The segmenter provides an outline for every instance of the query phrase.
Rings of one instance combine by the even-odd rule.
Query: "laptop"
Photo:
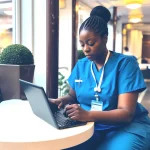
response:
[[[58,109],[57,105],[53,104],[48,101],[48,98],[43,88],[44,87],[39,86],[29,82],[19,79],[20,83],[21,86],[24,91],[25,94],[34,114],[54,127],[58,129],[62,129],[69,128],[77,126],[84,125],[87,123],[85,122],[76,121],[69,119],[71,118],[65,117],[65,116],[63,112],[65,111],[62,109]]]

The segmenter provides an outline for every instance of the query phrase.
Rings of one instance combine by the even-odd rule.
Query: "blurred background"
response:
[[[107,7],[111,13],[111,19],[108,24],[108,28],[109,32],[107,45],[108,49],[114,51],[128,55],[133,55],[136,57],[145,79],[148,82],[150,78],[150,17],[150,0],[56,0],[0,0],[0,52],[2,52],[4,48],[13,43],[23,44],[31,50],[34,56],[36,68],[35,67],[34,82],[42,86],[43,86],[47,93],[53,93],[58,90],[55,88],[51,91],[50,87],[59,87],[58,95],[64,95],[67,90],[66,81],[79,56],[85,57],[79,52],[82,52],[78,39],[78,30],[81,24],[89,15],[93,7],[100,5]],[[58,71],[58,79],[56,72],[52,70],[57,69]],[[55,13],[58,7],[58,16]],[[59,18],[58,22],[54,19]],[[49,6],[53,3],[53,7]],[[60,26],[57,28],[53,28],[53,27]]]

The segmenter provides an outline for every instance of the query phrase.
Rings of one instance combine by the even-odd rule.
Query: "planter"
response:
[[[4,64],[0,64],[0,89],[2,94],[3,100],[14,99],[26,99],[26,98],[22,89],[21,90],[19,79],[22,79],[31,82],[33,82],[34,73],[35,65],[14,65]]]

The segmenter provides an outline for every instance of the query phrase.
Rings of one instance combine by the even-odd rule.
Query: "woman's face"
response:
[[[93,32],[87,30],[83,30],[80,32],[79,39],[80,43],[83,51],[86,57],[91,60],[94,61],[99,61],[103,58],[104,54],[106,51],[107,36],[102,37],[100,36],[99,36]]]

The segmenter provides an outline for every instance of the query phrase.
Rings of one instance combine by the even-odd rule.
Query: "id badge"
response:
[[[92,110],[98,111],[102,111],[103,103],[104,102],[100,101],[92,100],[91,103],[91,110],[94,111]]]

